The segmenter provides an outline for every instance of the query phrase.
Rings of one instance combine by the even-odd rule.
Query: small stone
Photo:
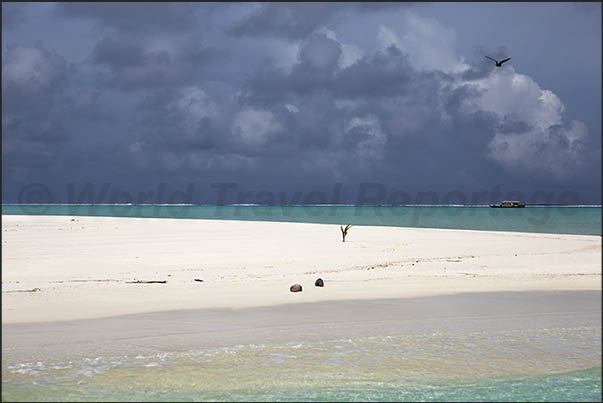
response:
[[[290,287],[290,291],[293,292],[301,292],[302,290],[302,286],[299,284],[294,284]]]
[[[315,281],[314,285],[318,287],[324,287],[324,281],[320,278],[319,278]]]

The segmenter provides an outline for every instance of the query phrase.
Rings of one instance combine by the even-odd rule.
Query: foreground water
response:
[[[8,204],[2,206],[2,214],[12,214],[127,217],[178,218],[295,222],[389,226],[406,227],[528,232],[592,235],[601,235],[601,206],[565,207],[533,206],[517,209],[497,209],[486,206],[218,206],[196,205],[15,205]]]
[[[362,337],[321,341],[294,342],[281,344],[255,344],[179,352],[135,353],[131,355],[113,355],[99,352],[97,357],[80,358],[65,356],[63,360],[20,362],[3,359],[2,400],[19,401],[117,400],[244,401],[495,401],[595,401],[601,399],[601,326],[587,326],[571,328],[546,328],[500,331],[454,332]]]

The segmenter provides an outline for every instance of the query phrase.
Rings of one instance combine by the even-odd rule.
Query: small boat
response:
[[[519,201],[503,201],[500,203],[494,204],[490,204],[491,209],[492,208],[524,208],[526,204],[524,204]]]

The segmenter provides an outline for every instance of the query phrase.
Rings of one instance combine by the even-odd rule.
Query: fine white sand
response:
[[[593,236],[358,226],[351,228],[346,242],[342,244],[340,231],[337,225],[180,219],[27,216],[2,216],[2,323],[10,323],[97,318],[123,314],[184,309],[217,308],[242,308],[317,301],[398,298],[490,291],[601,290],[601,236]],[[135,280],[167,280],[167,284],[128,284]],[[303,285],[303,293],[291,293],[288,288],[295,283]],[[325,288],[314,287],[314,281],[319,277],[325,281]]]

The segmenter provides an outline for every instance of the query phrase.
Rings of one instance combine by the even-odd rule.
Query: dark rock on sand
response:
[[[302,290],[302,286],[299,284],[295,284],[291,286],[290,289],[291,292],[301,292]]]
[[[318,287],[324,287],[324,283],[322,279],[320,278],[319,278],[315,281],[314,285]]]

